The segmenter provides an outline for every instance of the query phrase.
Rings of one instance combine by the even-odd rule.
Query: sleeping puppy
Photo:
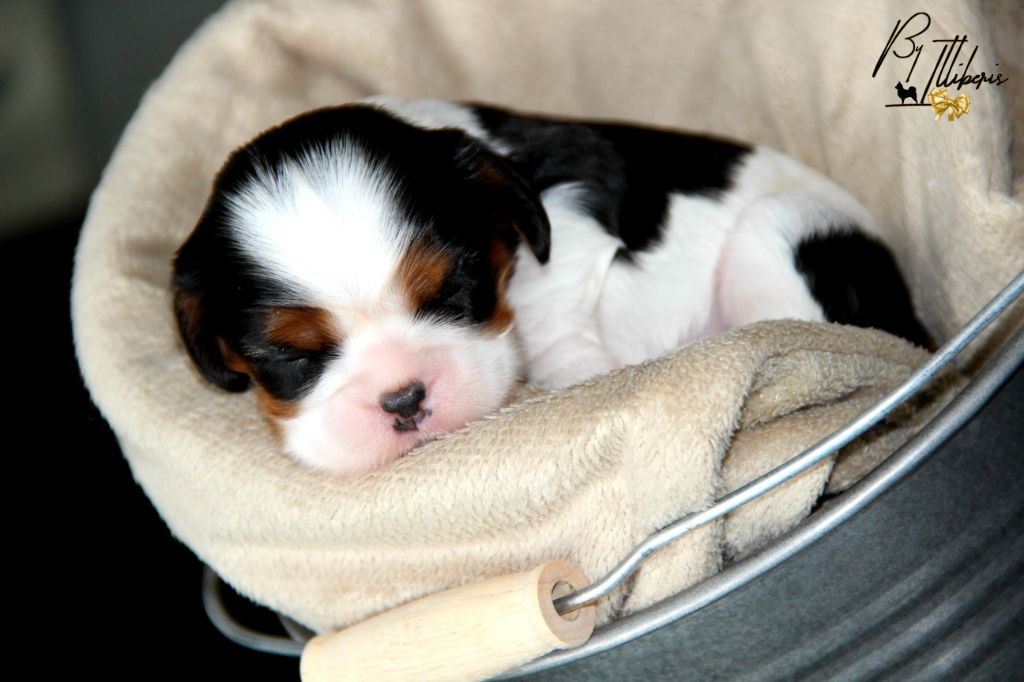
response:
[[[243,391],[252,383],[289,454],[317,468],[354,475],[376,468],[421,443],[502,407],[519,379],[554,388],[665,354],[695,339],[766,318],[794,318],[878,327],[923,345],[927,337],[914,317],[908,291],[871,215],[852,196],[824,177],[778,152],[713,138],[639,127],[526,116],[490,107],[379,98],[358,104],[315,110],[272,128],[233,153],[218,174],[205,210],[174,261],[175,310],[184,344],[200,373],[224,390]]]

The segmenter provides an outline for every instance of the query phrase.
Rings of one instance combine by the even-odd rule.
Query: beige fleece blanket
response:
[[[967,33],[980,49],[979,69],[999,60],[1010,82],[970,90],[971,112],[955,122],[935,121],[925,108],[886,109],[906,65],[887,64],[874,80],[870,74],[895,23],[918,11],[918,3],[874,0],[845,3],[763,2],[710,3],[518,0],[352,1],[278,0],[230,4],[193,37],[141,103],[93,199],[77,256],[73,295],[75,339],[81,367],[94,398],[116,432],[134,473],[174,533],[237,589],[317,630],[343,625],[426,593],[562,557],[597,578],[649,533],[768,469],[838,426],[906,376],[925,355],[879,332],[793,322],[769,322],[713,338],[641,367],[628,368],[559,393],[540,394],[420,450],[382,472],[353,481],[313,473],[280,454],[251,395],[228,395],[204,383],[190,367],[176,334],[169,298],[170,259],[202,209],[211,179],[228,151],[270,124],[306,109],[377,93],[491,101],[524,109],[637,120],[725,134],[775,146],[826,172],[857,195],[887,225],[926,326],[940,339],[951,333],[1024,264],[1024,206],[1019,165],[1012,164],[1009,107],[1018,105],[1023,64],[988,31],[989,13],[1002,11],[1001,28],[1020,18],[1011,4],[929,3],[935,37]],[[691,535],[650,559],[632,579],[599,607],[601,621],[644,607],[717,571],[726,557],[742,556],[800,522],[825,487],[842,490],[887,454],[945,398],[943,394],[883,429],[750,507]]]

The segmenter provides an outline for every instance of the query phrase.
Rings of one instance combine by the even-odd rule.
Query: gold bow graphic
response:
[[[930,93],[928,98],[931,105],[936,112],[935,119],[937,122],[945,111],[950,122],[967,113],[970,107],[970,99],[966,94],[962,94],[955,98],[950,98],[947,92],[947,88],[936,88]]]

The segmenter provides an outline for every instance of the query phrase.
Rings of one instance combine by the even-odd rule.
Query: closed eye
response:
[[[272,396],[278,400],[291,401],[301,398],[311,390],[325,370],[332,358],[341,352],[340,340],[337,344],[315,349],[298,348],[292,345],[277,343],[268,343],[265,338],[263,343],[248,349],[248,353],[256,381]]]
[[[309,362],[315,359],[319,356],[322,356],[324,351],[320,350],[311,350],[282,345],[277,345],[272,348],[271,353],[275,359],[286,362],[298,363],[299,362]]]
[[[472,299],[469,287],[461,285],[454,278],[445,283],[435,296],[423,303],[417,311],[417,316],[422,317],[426,316],[453,321],[470,319],[472,311]]]
[[[268,307],[253,309],[251,330],[242,339],[243,351],[253,370],[256,381],[275,399],[289,401],[298,399],[311,390],[331,359],[342,353],[343,339],[330,313],[320,308],[304,307]]]

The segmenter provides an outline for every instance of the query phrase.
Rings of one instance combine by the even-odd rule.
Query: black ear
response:
[[[538,261],[543,264],[550,259],[551,229],[548,217],[541,203],[539,195],[508,161],[488,150],[474,139],[464,136],[455,158],[456,164],[462,167],[472,181],[482,186],[497,218],[509,221],[527,244]]]
[[[202,375],[221,388],[234,392],[244,391],[248,387],[249,376],[240,370],[244,363],[227,347],[211,316],[208,303],[202,294],[199,278],[190,254],[190,246],[194,246],[194,241],[191,237],[179,252],[175,260],[174,285],[174,307],[180,334],[191,358]],[[229,357],[235,361],[229,363]]]

